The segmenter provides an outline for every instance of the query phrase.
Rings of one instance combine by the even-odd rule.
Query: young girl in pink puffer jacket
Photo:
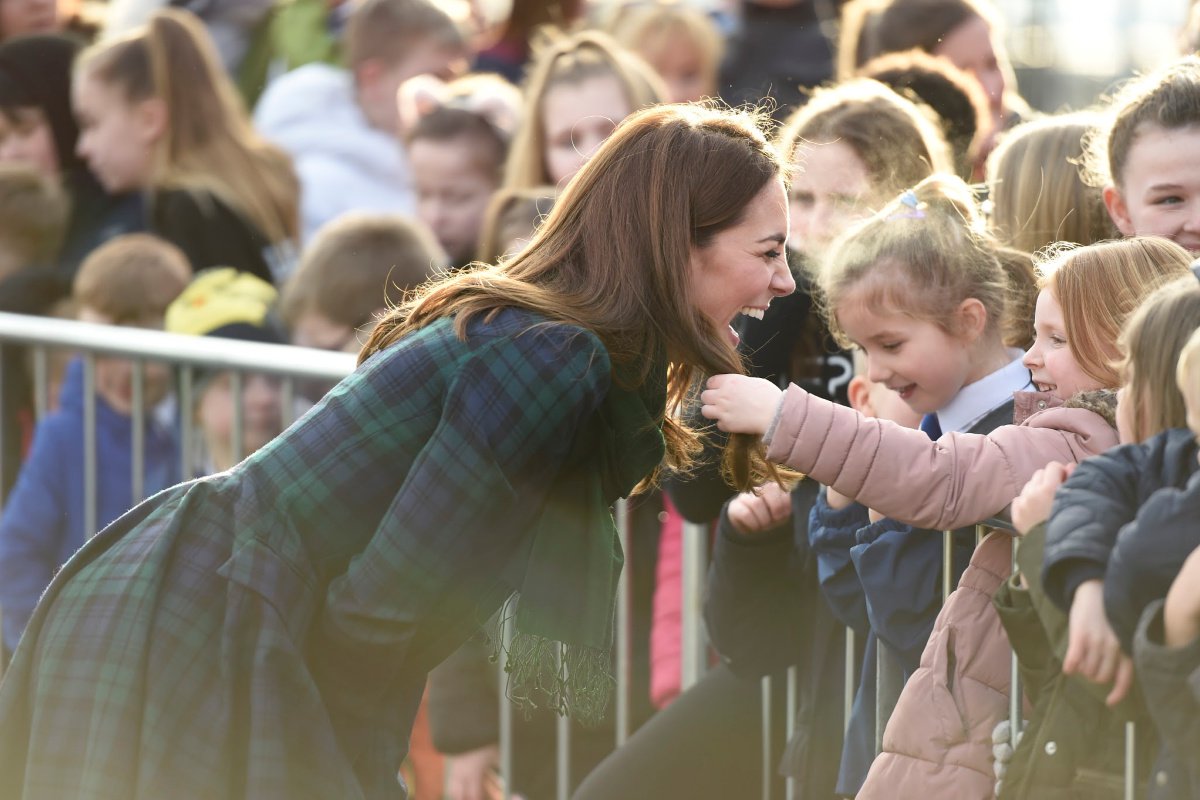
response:
[[[913,409],[926,415],[921,428],[937,439],[821,401],[791,385],[783,394],[773,385],[738,376],[715,376],[702,396],[703,413],[727,431],[765,434],[769,458],[785,463],[886,516],[926,528],[944,529],[973,524],[1003,512],[1034,472],[1051,461],[1076,462],[1117,444],[1116,432],[1089,391],[1115,388],[1118,381],[1111,365],[1122,320],[1157,285],[1186,271],[1189,255],[1165,240],[1136,239],[1071,250],[1048,264],[1036,312],[1036,341],[1022,360],[1003,348],[1000,326],[1005,311],[1006,281],[995,246],[984,232],[964,184],[933,177],[841,239],[822,277],[833,330],[866,352],[869,378],[897,390]],[[995,532],[984,540],[938,619],[918,671],[906,685],[859,798],[972,798],[993,796],[991,730],[1007,714],[1011,650],[990,598],[1011,572],[1011,539]],[[1010,422],[985,435],[969,432],[1007,410]]]

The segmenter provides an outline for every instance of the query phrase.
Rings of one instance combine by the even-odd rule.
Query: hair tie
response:
[[[908,189],[900,196],[899,201],[904,208],[886,218],[888,221],[899,219],[924,219],[926,215],[924,211],[926,205],[919,200],[915,192],[911,189]]]

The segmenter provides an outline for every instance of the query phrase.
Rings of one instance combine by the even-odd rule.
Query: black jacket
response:
[[[1138,444],[1122,445],[1083,462],[1057,492],[1048,523],[1042,582],[1047,596],[1064,611],[1069,611],[1076,587],[1088,580],[1104,578],[1120,529],[1135,518],[1139,508],[1155,491],[1165,487],[1181,488],[1200,466],[1197,462],[1197,445],[1194,434],[1185,429],[1170,429]]]
[[[1200,800],[1200,638],[1181,648],[1165,647],[1163,633],[1163,600],[1157,600],[1145,609],[1135,638],[1134,653],[1138,680],[1145,696],[1148,708],[1161,735],[1163,749],[1150,781],[1149,797],[1153,800]]]

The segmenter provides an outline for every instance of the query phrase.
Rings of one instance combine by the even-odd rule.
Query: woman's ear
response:
[[[981,301],[976,298],[967,298],[960,304],[955,315],[955,329],[959,335],[972,342],[978,339],[986,330],[988,322],[988,311]]]
[[[1114,186],[1109,185],[1103,188],[1103,200],[1110,217],[1115,225],[1123,236],[1135,236],[1135,231],[1129,214],[1127,205],[1120,191]]]

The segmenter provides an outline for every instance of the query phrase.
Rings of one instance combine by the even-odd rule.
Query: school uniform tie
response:
[[[941,438],[942,433],[939,421],[936,413],[927,413],[922,419],[918,428],[927,434],[929,438],[935,441]]]

